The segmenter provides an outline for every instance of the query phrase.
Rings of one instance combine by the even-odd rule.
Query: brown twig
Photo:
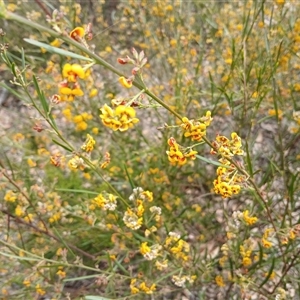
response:
[[[35,207],[32,202],[30,198],[28,196],[20,187],[5,171],[4,165],[3,165],[0,160],[0,165],[3,169],[2,168],[1,174],[15,187],[23,197],[27,200],[31,207],[35,209]],[[37,215],[39,219],[43,225],[46,231],[48,231],[47,226],[41,217],[39,213],[35,210],[35,212]]]
[[[47,8],[45,7],[44,3],[43,3],[39,0],[35,0],[35,1],[45,13],[47,16],[51,17],[51,14]]]
[[[285,278],[285,277],[290,269],[294,266],[294,263],[299,256],[300,254],[300,250],[298,250],[296,254],[293,257],[288,265],[285,264],[283,268],[283,272],[280,277],[280,279],[274,287],[271,293],[269,294],[273,294],[275,291]]]

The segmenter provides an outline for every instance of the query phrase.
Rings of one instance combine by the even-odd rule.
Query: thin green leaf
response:
[[[89,275],[77,277],[68,278],[63,280],[63,282],[71,282],[79,280],[84,280],[86,279],[95,278],[99,276],[99,274],[92,274],[94,275]]]
[[[273,271],[275,264],[275,257],[272,258],[272,263],[268,273],[266,277],[262,283],[261,283],[259,288],[260,288],[266,283],[267,283]]]
[[[124,163],[124,168],[130,184],[130,185],[133,190],[135,186],[129,173],[126,165]]]
[[[248,144],[247,140],[245,145],[246,151],[246,157],[248,169],[248,171],[251,178],[253,175],[253,169],[251,159],[251,158],[249,151]]]
[[[18,94],[17,90],[10,87],[6,84],[3,82],[1,82],[0,85],[2,87],[7,90],[7,91],[15,96],[19,99],[27,103],[29,103],[28,99],[27,102],[24,97],[19,92]]]
[[[6,256],[7,257],[16,259],[26,261],[40,261],[40,258],[32,258],[23,256],[19,256],[10,254],[3,252],[0,251],[0,255]]]
[[[70,152],[73,152],[73,150],[67,146],[63,144],[55,139],[52,139],[52,141],[56,144],[60,146],[66,150]]]
[[[118,267],[118,268],[124,272],[125,274],[129,276],[130,275],[128,271],[126,270],[122,264],[122,261],[123,259],[119,261],[117,260],[116,259],[115,263]]]
[[[111,300],[113,299],[109,298],[98,296],[87,295],[86,297],[85,295],[85,300]]]
[[[58,188],[54,189],[57,191],[68,192],[79,193],[83,193],[95,195],[97,195],[100,193],[90,191],[88,190],[83,190],[71,189]]]
[[[38,95],[38,97],[41,103],[45,113],[45,115],[46,117],[49,113],[49,106],[45,98],[45,96],[43,92],[40,88],[36,77],[34,75],[33,77],[33,83],[35,87],[36,91]]]
[[[264,211],[266,209],[265,206],[265,205],[261,199],[257,194],[255,191],[250,189],[250,190],[252,193],[254,197],[260,205]]]
[[[57,130],[57,126],[54,118],[53,117],[49,108],[49,105],[45,97],[44,93],[40,88],[36,77],[34,75],[33,78],[33,82],[38,95],[38,97],[41,103],[45,113],[45,117],[47,118],[48,116],[51,121],[51,125]]]
[[[72,52],[55,47],[49,45],[41,42],[35,41],[37,40],[29,39],[25,38],[24,41],[33,45],[43,48],[48,51],[54,53],[67,57],[70,57],[75,58],[80,60],[84,60],[92,62],[94,61],[88,57],[85,57]]]
[[[21,49],[22,59],[22,69],[24,70],[26,65],[25,58],[25,53],[23,48]]]
[[[75,258],[76,256],[72,250],[64,240],[59,233],[55,227],[53,227],[53,229],[61,242],[69,251],[73,256]]]
[[[16,79],[18,76],[16,70],[16,65],[13,61],[11,64],[11,68],[12,72]]]
[[[228,168],[228,166],[224,165],[219,162],[211,160],[199,155],[196,155],[197,158],[201,160],[210,164],[213,164],[214,165],[223,167]]]

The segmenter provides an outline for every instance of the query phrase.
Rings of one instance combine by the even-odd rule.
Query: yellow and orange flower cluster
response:
[[[218,135],[215,140],[212,144],[214,147],[214,149],[211,149],[211,153],[221,155],[221,158],[222,157],[220,161],[224,164],[229,164],[226,162],[228,162],[227,158],[231,158],[235,155],[243,155],[244,153],[240,146],[242,146],[241,139],[235,132],[231,132],[231,139],[230,141],[227,137]]]
[[[148,242],[145,242],[141,244],[140,248],[140,252],[144,257],[147,260],[153,260],[157,258],[160,254],[160,250],[161,251],[163,247],[161,245],[157,244],[155,244],[150,247],[148,246]]]
[[[107,127],[111,128],[115,131],[119,130],[120,131],[125,131],[133,127],[133,125],[140,121],[138,120],[140,119],[135,118],[136,113],[134,109],[134,108],[121,105],[117,106],[114,111],[112,108],[105,104],[100,110],[101,110],[100,118],[102,119],[102,123]]]
[[[243,212],[243,219],[246,223],[246,224],[250,226],[255,224],[258,220],[258,218],[253,216],[249,216],[249,212],[250,211],[246,210],[244,211]]]
[[[168,145],[170,146],[170,150],[166,152],[168,156],[168,158],[172,165],[176,165],[177,163],[180,167],[181,166],[187,163],[187,159],[189,158],[193,160],[197,159],[196,158],[196,156],[195,156],[198,152],[189,148],[185,151],[180,146],[173,137],[172,137],[168,139]]]
[[[69,166],[70,170],[75,171],[79,169],[80,170],[84,170],[85,168],[84,160],[80,157],[76,155],[68,161],[68,168]]]
[[[225,166],[218,167],[217,172],[217,179],[214,180],[214,190],[216,194],[221,194],[222,198],[226,198],[230,197],[234,194],[238,194],[241,189],[241,185],[246,179],[244,175],[238,174],[236,167],[227,159],[231,159],[234,155],[243,155],[244,152],[241,148],[241,139],[234,131],[231,135],[231,140],[230,140],[224,136],[217,136],[216,141],[213,142],[214,149],[211,149],[211,153],[220,155],[222,157],[218,160]]]
[[[274,233],[274,229],[272,228],[266,228],[264,232],[263,236],[261,240],[262,246],[265,248],[271,248],[273,245],[273,243],[269,240],[273,237]]]
[[[206,129],[210,124],[212,120],[210,111],[207,111],[206,115],[198,120],[190,120],[186,117],[183,117],[181,127],[183,128],[185,137],[190,137],[192,141],[201,141],[202,137],[206,135]]]
[[[96,143],[94,139],[91,135],[87,134],[87,138],[85,142],[81,147],[82,150],[88,153],[90,153],[94,148],[95,143]]]
[[[83,68],[78,64],[70,64],[68,63],[64,65],[62,73],[63,78],[65,78],[59,85],[59,92],[61,96],[61,100],[66,101],[73,101],[76,95],[77,96],[81,96],[84,94],[80,87],[78,80],[78,78],[83,79],[85,78],[85,72]]]
[[[136,278],[132,278],[134,279],[131,279],[130,287],[131,291],[131,294],[144,293],[148,294],[152,294],[156,289],[156,285],[155,284],[149,285],[147,287],[147,285],[144,281],[140,283],[138,283]]]
[[[251,265],[252,263],[253,262],[251,257],[252,255],[254,244],[252,240],[250,239],[244,241],[243,245],[240,245],[240,254],[242,258],[242,263],[244,267],[247,267]]]
[[[98,207],[104,210],[114,211],[116,209],[117,205],[117,196],[107,193],[103,193],[105,194],[100,194],[91,201],[90,209],[93,210],[94,210]]]
[[[169,250],[174,256],[176,258],[183,261],[188,261],[190,257],[189,256],[190,246],[187,242],[182,239],[181,238],[180,234],[173,232],[169,232],[169,236],[167,237],[165,241],[164,248]]]
[[[133,230],[137,230],[138,229],[142,226],[144,218],[144,212],[149,210],[148,204],[152,202],[153,201],[153,197],[152,192],[148,191],[144,191],[141,187],[138,187],[133,189],[133,193],[129,196],[129,200],[132,204],[130,208],[129,206],[124,214],[123,221],[125,225],[129,228]],[[158,214],[155,211],[154,214]],[[150,210],[151,212],[151,207]]]

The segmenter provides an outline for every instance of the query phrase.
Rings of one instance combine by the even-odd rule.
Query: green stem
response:
[[[126,207],[129,207],[129,205],[126,201],[120,194],[111,184],[110,182],[106,180],[96,167],[88,158],[83,155],[79,155],[92,170],[103,180],[115,195],[119,197],[122,202],[123,202]]]

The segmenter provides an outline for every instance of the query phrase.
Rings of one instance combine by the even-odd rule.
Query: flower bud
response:
[[[128,63],[128,60],[125,58],[119,58],[117,59],[118,63],[119,63],[124,65]]]

